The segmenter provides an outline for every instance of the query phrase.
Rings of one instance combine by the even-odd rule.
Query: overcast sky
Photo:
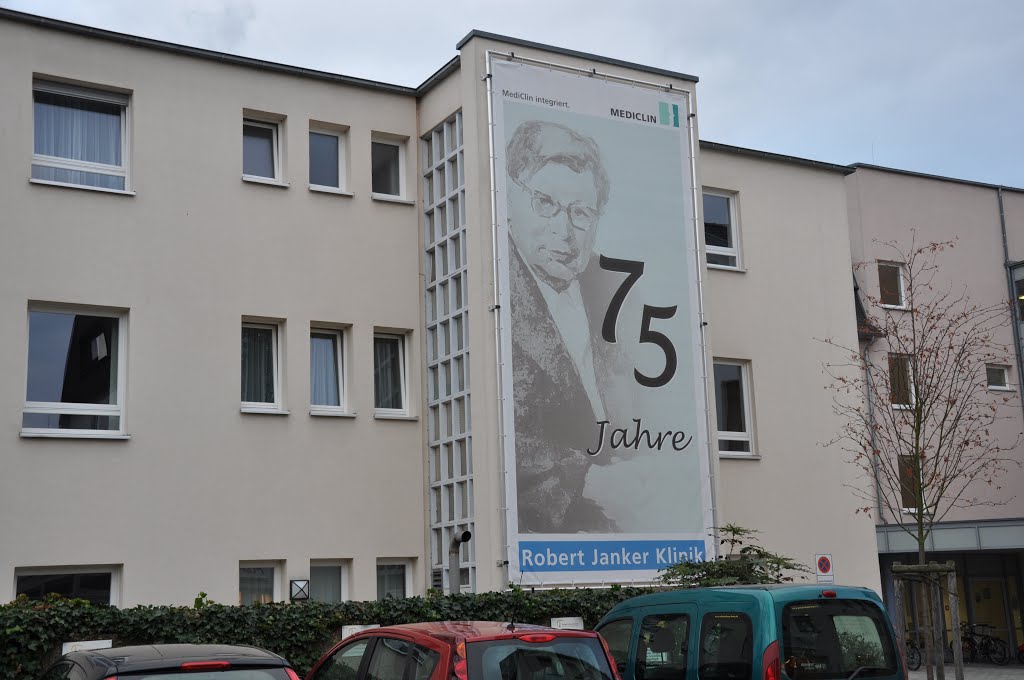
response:
[[[1024,188],[1024,2],[1013,0],[573,0],[442,1],[252,0],[0,0],[1,6],[83,24],[198,47],[415,87],[454,55],[456,42],[474,28],[697,75],[701,139],[843,164],[862,162]]]

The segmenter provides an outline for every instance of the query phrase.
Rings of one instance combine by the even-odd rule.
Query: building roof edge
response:
[[[477,29],[473,29],[457,43],[456,48],[461,50],[464,45],[474,38],[480,38],[493,40],[523,47],[539,49],[562,55],[585,59],[601,63],[633,69],[644,72],[678,79],[695,83],[699,81],[698,77],[683,73],[603,56],[526,40],[489,32]]]
[[[968,185],[982,188],[997,189],[1014,192],[1024,193],[1024,188],[1010,186],[956,178],[877,165],[857,162],[849,166],[855,170],[864,169],[922,178]]]
[[[421,84],[416,88],[415,93],[417,97],[423,96],[446,78],[446,77],[460,68],[461,57],[457,54],[443,66],[432,74]]]
[[[841,165],[809,159],[746,148],[703,140],[699,140],[701,150],[719,151],[761,159],[784,162],[827,171],[836,172],[846,175],[855,173],[855,168],[851,166]]]
[[[146,48],[262,70],[334,82],[362,88],[407,95],[417,95],[419,88],[398,85],[262,60],[117,32],[18,11],[0,7],[0,19],[133,46]]]

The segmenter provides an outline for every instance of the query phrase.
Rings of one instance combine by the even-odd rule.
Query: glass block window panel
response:
[[[341,407],[341,345],[342,339],[341,332],[315,331],[310,333],[310,404],[316,406]]]
[[[255,121],[244,121],[243,126],[243,175],[276,179],[276,162],[278,125],[271,123],[266,123]]]
[[[406,598],[406,565],[402,564],[377,564],[377,590],[378,594],[377,599],[382,600],[389,596],[397,598]]]
[[[277,360],[277,328],[269,325],[244,324],[242,328],[241,343],[241,401],[247,403],[276,404]]]
[[[125,146],[127,139],[127,95],[38,81],[34,85],[33,100],[34,136],[32,174],[33,179],[117,190],[126,190]]]
[[[424,245],[429,275],[425,280],[425,299],[427,326],[427,362],[431,385],[428,396],[428,449],[441,460],[429,468],[430,495],[437,507],[431,517],[431,573],[440,574],[443,587],[459,584],[460,574],[465,575],[465,585],[474,590],[476,573],[473,541],[463,546],[458,572],[453,577],[449,572],[447,545],[456,529],[474,530],[471,499],[472,477],[470,415],[470,385],[466,370],[469,352],[465,342],[468,300],[472,293],[465,285],[465,196],[461,114],[457,112],[423,138],[421,152],[425,164],[421,170],[425,187],[432,189],[423,195]]]
[[[387,410],[400,411],[405,409],[405,393],[404,337],[389,335],[376,335],[374,339],[374,384],[375,408],[379,410]]]
[[[749,389],[746,376],[746,365],[738,363],[715,362],[714,369],[718,439],[720,452],[735,453],[751,453],[751,432],[749,400]]]
[[[738,267],[739,255],[734,221],[733,198],[725,195],[707,192],[703,193],[703,207],[706,251],[708,264],[730,267]]]
[[[340,148],[338,135],[310,131],[309,136],[309,184],[314,185],[335,188],[340,188]]]
[[[879,298],[881,304],[884,305],[900,307],[904,306],[904,295],[903,286],[902,265],[893,263],[878,263],[878,270],[879,286],[880,294]]]
[[[401,176],[401,148],[399,144],[374,141],[371,148],[372,160],[372,192],[381,194],[399,196],[401,192],[400,182]]]
[[[23,426],[26,430],[37,429],[85,430],[93,431],[120,430],[122,371],[125,364],[122,345],[123,315],[106,315],[68,310],[30,309],[28,323],[29,328],[28,359]]]
[[[266,604],[274,601],[275,568],[270,566],[256,567],[241,566],[239,570],[239,605],[251,605],[257,603]]]

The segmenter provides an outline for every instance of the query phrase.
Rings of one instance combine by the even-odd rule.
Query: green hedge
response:
[[[464,620],[509,620],[513,615],[517,622],[547,624],[552,617],[579,615],[590,628],[617,602],[649,591],[636,588],[613,587],[605,589],[569,589],[528,592],[515,588],[509,591],[447,596],[436,595],[379,601],[330,604],[315,603],[226,606],[197,599],[197,607],[145,606],[122,609],[52,596],[44,601],[32,601],[22,598],[0,608],[0,675],[11,680],[35,680],[49,664],[58,658],[63,641],[113,639],[115,646],[138,644],[181,643],[250,644],[269,649],[287,658],[303,676],[324,651],[340,638],[342,625],[375,623],[386,625],[423,621]]]

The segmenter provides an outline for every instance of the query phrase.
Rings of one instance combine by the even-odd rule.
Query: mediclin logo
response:
[[[664,102],[659,102],[659,110],[657,116],[651,113],[637,112],[624,109],[618,109],[614,108],[610,109],[610,116],[649,123],[656,123],[663,125],[675,127],[679,128],[679,108],[677,104],[671,104]]]

